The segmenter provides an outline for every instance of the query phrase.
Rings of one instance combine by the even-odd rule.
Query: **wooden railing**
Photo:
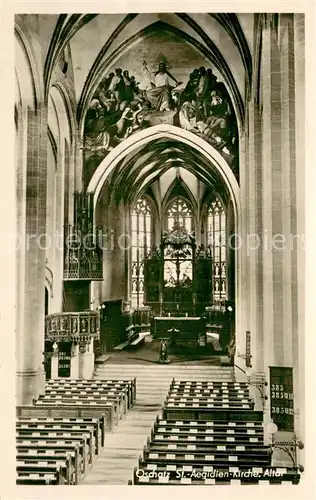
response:
[[[65,341],[87,341],[92,338],[99,339],[100,337],[100,314],[96,311],[87,311],[83,312],[63,312],[51,314],[45,317],[45,341],[54,341],[58,342]]]

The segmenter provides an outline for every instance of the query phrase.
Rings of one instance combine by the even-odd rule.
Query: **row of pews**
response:
[[[134,468],[133,480],[128,484],[141,485],[216,485],[239,484],[298,484],[301,476],[295,468],[271,466],[271,448],[264,445],[263,412],[255,411],[246,383],[230,382],[212,382],[178,381],[173,380],[170,387],[163,409],[162,417],[157,417],[156,421],[139,460],[138,467]]]
[[[134,404],[136,397],[136,379],[130,380],[81,380],[58,379],[47,381],[44,394],[33,401],[33,405],[17,407],[16,433],[17,461],[17,485],[52,485],[63,484],[74,485],[79,484],[104,446],[107,432],[113,431],[118,422]]]

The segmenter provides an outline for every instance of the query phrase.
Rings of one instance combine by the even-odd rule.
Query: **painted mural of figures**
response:
[[[134,99],[134,91],[133,84],[132,80],[129,75],[129,71],[128,70],[124,70],[123,73],[123,79],[125,87],[124,92],[124,101],[128,102],[132,102]]]
[[[142,110],[142,107],[140,103],[129,105],[124,109],[120,118],[115,124],[110,127],[109,131],[114,143],[122,142],[126,138],[134,131],[141,127],[141,123],[138,121],[138,117]]]
[[[200,76],[196,91],[197,107],[197,120],[202,121],[206,119],[209,114],[211,93],[214,89],[216,84],[217,79],[210,68],[206,70],[203,66],[199,68],[199,74]]]
[[[107,150],[110,141],[110,137],[106,130],[106,122],[105,118],[104,109],[98,99],[93,99],[88,109],[85,124],[85,129],[84,148],[89,151],[94,152],[96,151]]]
[[[112,72],[108,75],[109,76],[104,78],[100,85],[100,89],[102,89],[105,93],[108,90],[112,80],[114,76],[114,73]]]
[[[168,72],[166,63],[160,62],[157,72],[151,73],[148,69],[147,64],[144,60],[142,66],[144,77],[139,84],[135,76],[127,69],[117,68],[102,80],[94,94],[86,115],[83,148],[87,154],[87,161],[94,155],[99,157],[103,156],[130,135],[150,124],[152,115],[156,112],[167,112],[173,109],[176,113],[172,117],[174,124],[199,136],[220,150],[231,165],[238,152],[238,133],[236,120],[225,85],[218,81],[211,68],[202,67],[193,69],[190,73],[187,83],[183,86]]]
[[[144,73],[148,80],[152,84],[152,88],[146,89],[146,98],[150,103],[153,110],[158,111],[170,111],[172,107],[171,89],[180,84],[167,70],[166,66],[163,62],[159,64],[158,71],[153,75],[151,75],[148,69],[146,61],[143,61],[143,69]],[[176,85],[171,85],[173,81]]]
[[[107,91],[101,89],[96,92],[95,96],[103,107],[107,112],[115,111],[116,107],[116,100],[114,96],[113,92]]]
[[[192,100],[191,101],[187,101],[182,104],[179,111],[179,121],[180,127],[186,130],[191,131],[192,131],[197,128],[196,111],[197,113],[196,101]]]
[[[189,80],[186,85],[180,99],[180,102],[184,102],[189,101],[196,98],[196,92],[199,82],[200,78],[200,74],[198,69],[196,68],[191,72],[189,76]]]

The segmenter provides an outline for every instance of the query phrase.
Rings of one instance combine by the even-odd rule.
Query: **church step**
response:
[[[109,371],[96,371],[96,375],[95,378],[105,378],[109,379],[112,377],[116,379],[122,379],[125,377],[132,378],[134,377],[139,378],[146,377],[146,383],[158,381],[157,378],[158,376],[160,380],[171,380],[173,377],[177,380],[182,380],[195,379],[199,376],[199,380],[219,380],[228,381],[232,380],[232,376],[228,374],[216,373],[202,373],[198,371],[188,373],[182,372],[168,372],[167,374],[155,373],[149,373],[137,371],[107,372]]]
[[[170,371],[175,370],[184,370],[188,371],[190,370],[197,371],[195,370],[204,371],[211,371],[230,372],[232,371],[231,367],[225,367],[210,365],[200,365],[194,364],[190,365],[162,364],[158,364],[154,363],[149,365],[137,364],[125,364],[106,364],[98,366],[98,369],[106,369],[114,371],[119,371],[128,369],[132,370],[136,369],[140,369],[148,371],[158,371],[165,372],[166,368]]]

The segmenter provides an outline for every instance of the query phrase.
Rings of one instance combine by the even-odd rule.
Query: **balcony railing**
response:
[[[86,311],[84,312],[67,312],[50,314],[45,317],[45,341],[51,341],[60,342],[69,341],[84,342],[88,341],[92,338],[100,340],[100,314],[96,311]]]
[[[64,281],[79,280],[103,280],[103,253],[100,245],[103,233],[101,228],[95,228],[93,233],[89,234],[83,233],[69,225],[65,231],[64,256]]]

